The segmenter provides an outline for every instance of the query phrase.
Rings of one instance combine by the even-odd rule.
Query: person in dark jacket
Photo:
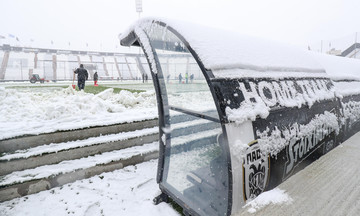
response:
[[[97,86],[98,76],[97,72],[95,72],[93,77],[94,79],[94,85]]]
[[[190,82],[193,83],[194,78],[194,74],[191,74],[190,77]]]
[[[85,80],[89,79],[88,78],[88,73],[86,69],[84,68],[83,64],[80,64],[80,68],[77,68],[74,72],[76,75],[77,73],[78,81],[78,86],[79,90],[84,90],[85,86]]]

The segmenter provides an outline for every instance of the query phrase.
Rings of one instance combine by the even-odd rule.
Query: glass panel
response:
[[[192,209],[202,215],[226,215],[228,203],[228,169],[225,151],[223,151],[222,130],[221,125],[218,120],[218,116],[213,98],[204,76],[193,58],[177,37],[165,28],[156,25],[152,25],[153,28],[149,28],[147,32],[159,58],[162,69],[163,76],[158,76],[164,104],[165,113],[169,113],[169,117],[166,123],[167,140],[163,178],[161,184],[179,199]],[[164,41],[165,45],[160,43]]]

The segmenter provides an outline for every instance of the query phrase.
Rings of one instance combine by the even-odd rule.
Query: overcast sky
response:
[[[312,49],[319,50],[323,39],[323,51],[332,47],[347,46],[355,41],[355,32],[358,32],[358,43],[360,39],[360,0],[216,0],[143,0],[143,12],[140,17],[153,16],[184,20],[218,28],[228,29],[250,35],[271,39],[298,46],[305,49],[310,45]],[[116,36],[139,18],[135,8],[135,0],[0,0],[0,35],[5,36],[0,42],[37,47],[46,47],[74,49],[113,51],[119,42]],[[9,37],[9,33],[19,38],[19,42]]]

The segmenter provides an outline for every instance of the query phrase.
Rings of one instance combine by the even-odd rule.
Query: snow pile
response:
[[[53,91],[49,90],[45,91],[37,91],[33,89],[10,89],[0,88],[0,140],[27,134],[36,134],[52,132],[60,130],[68,130],[96,126],[107,125],[157,118],[156,99],[154,91],[150,91],[139,93],[132,93],[123,89],[119,94],[113,93],[113,89],[108,89],[96,95],[74,90],[70,86],[68,88]]]
[[[277,205],[281,205],[285,204],[288,205],[292,203],[293,199],[286,194],[285,191],[278,188],[273,189],[273,190],[261,193],[261,194],[254,199],[250,201],[248,201],[246,205],[242,208],[248,208],[247,212],[251,213],[255,213],[258,210],[268,205],[272,204]]]

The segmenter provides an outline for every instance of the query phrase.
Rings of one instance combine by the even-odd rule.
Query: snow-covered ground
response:
[[[64,129],[71,129],[96,125],[104,125],[122,122],[153,118],[157,116],[155,93],[147,88],[145,93],[132,93],[125,91],[119,94],[114,94],[111,89],[96,95],[73,91],[71,87],[65,89],[57,87],[32,89],[26,88],[11,89],[5,87],[10,84],[0,84],[0,139],[7,138],[28,133],[41,133]],[[50,190],[0,203],[0,215],[8,216],[15,215],[125,215],[154,215],[165,216],[179,215],[170,205],[163,203],[156,206],[152,204],[152,199],[160,193],[156,180],[157,161],[153,160],[133,166],[129,166],[122,169],[81,180]],[[318,160],[271,191],[266,192],[247,204],[239,215],[330,215],[334,212],[338,215],[356,215],[360,210],[360,188],[357,184],[360,172],[358,165],[360,161],[357,156],[360,151],[358,144],[360,137],[360,132],[346,142]],[[152,149],[157,147],[156,143],[148,146]],[[86,145],[86,143],[78,143],[75,145]],[[152,87],[148,83],[145,88]],[[56,112],[46,112],[52,109]],[[121,87],[114,83],[114,87]]]
[[[75,91],[71,86],[71,82],[61,82],[46,84],[14,83],[0,83],[0,140],[28,134],[35,134],[48,133],[63,130],[70,130],[95,126],[100,126],[153,119],[158,117],[157,105],[154,88],[152,83],[139,83],[139,81],[115,82],[112,81],[100,83],[105,86],[117,88],[143,90],[146,92],[134,93],[124,90],[119,93],[113,93],[113,89],[111,88],[97,94],[86,93],[82,91]],[[207,110],[215,104],[210,100],[206,100],[211,93],[207,91],[194,92],[175,93],[169,96],[169,100],[180,106],[183,104],[193,104],[193,109],[198,110]],[[199,85],[207,86],[205,82]],[[59,87],[66,85],[69,87],[65,88]],[[177,88],[176,83],[172,87]]]
[[[82,216],[99,215],[154,216],[172,216],[179,215],[169,204],[163,203],[153,206],[152,199],[160,193],[156,180],[156,173],[157,161],[153,160],[133,166],[129,166],[119,170],[95,176],[91,178],[79,181],[46,191],[0,203],[0,214],[6,216],[29,215],[77,215]],[[238,215],[342,215],[357,215],[360,211],[360,187],[357,183],[360,177],[359,158],[354,155],[360,154],[360,148],[358,144],[360,139],[360,132],[303,170],[293,176],[273,190],[263,193],[255,199],[249,202]]]
[[[0,83],[0,140],[28,134],[34,134],[47,133],[62,130],[69,130],[94,126],[108,125],[156,118],[158,116],[154,88],[152,83],[139,83],[139,81],[115,82],[108,81],[101,84],[110,87],[116,87],[128,89],[145,90],[145,92],[137,93],[132,93],[128,91],[122,91],[118,94],[114,94],[110,88],[105,91],[96,95],[73,90],[71,86],[71,82],[61,82],[46,84],[15,83],[11,82],[4,83]],[[170,99],[181,108],[181,104],[201,104],[202,107],[192,108],[198,110],[205,110],[214,105],[212,101],[197,103],[191,100],[198,100],[202,98],[206,98],[208,92],[192,92],[190,97],[185,97],[181,94],[170,95]],[[338,93],[345,96],[360,91],[359,82],[346,83],[342,82],[335,82],[335,86]],[[69,88],[60,88],[65,85]],[[351,89],[348,85],[352,85]]]
[[[62,83],[64,85],[68,84],[69,88],[62,88],[58,87],[59,83],[55,84],[39,85],[39,88],[32,84],[28,83],[11,83],[16,88],[9,88],[10,83],[4,83],[0,85],[0,140],[26,134],[34,134],[47,133],[62,130],[67,130],[90,127],[137,121],[156,118],[158,115],[156,105],[156,99],[154,90],[138,93],[132,93],[128,91],[122,91],[118,94],[113,93],[113,89],[108,89],[96,95],[79,91],[72,90],[71,83]],[[131,86],[140,87],[136,83]],[[130,87],[132,84],[128,84],[124,87]],[[147,84],[143,87],[148,87],[152,85]],[[117,83],[112,83],[115,87]]]
[[[100,175],[47,191],[40,192],[40,193],[0,203],[0,215],[4,216],[17,215],[29,215],[46,216],[50,215],[59,216],[65,215],[92,216],[99,216],[104,215],[108,216],[115,215],[137,216],[156,215],[172,216],[179,215],[170,205],[163,203],[156,206],[152,204],[152,199],[161,193],[155,180],[156,174],[157,161],[155,160],[149,162],[127,167],[123,169],[108,173],[104,173]]]

